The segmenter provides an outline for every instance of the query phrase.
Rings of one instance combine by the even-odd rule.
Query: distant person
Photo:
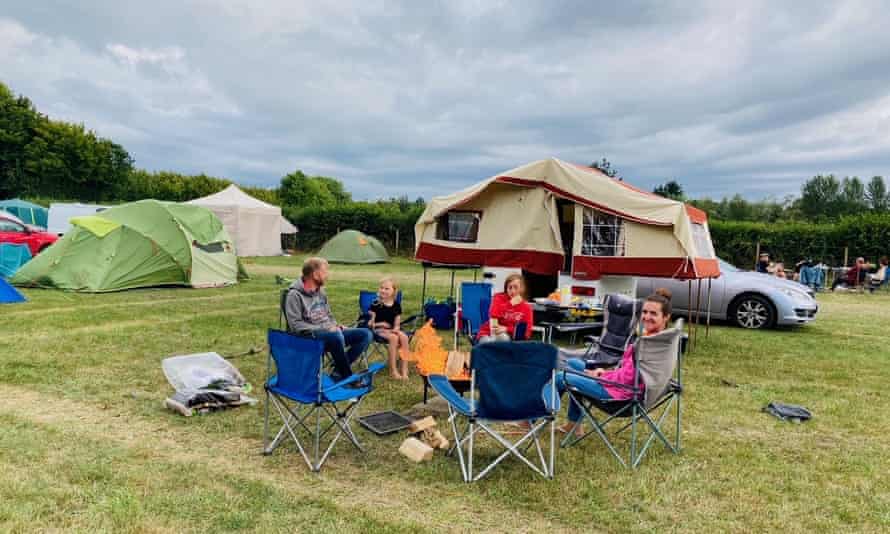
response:
[[[401,319],[402,311],[400,303],[396,299],[399,287],[396,281],[391,277],[385,277],[379,282],[378,297],[369,308],[370,319],[367,326],[373,331],[376,338],[387,343],[389,359],[390,374],[393,379],[402,380],[408,380],[408,360],[399,358],[400,350],[404,355],[409,349],[409,340],[407,334],[401,331]]]
[[[890,261],[887,256],[882,256],[879,261],[879,266],[877,270],[874,274],[869,275],[869,290],[872,292],[883,284],[887,282],[887,277],[890,276],[890,269],[888,269],[888,264]]]
[[[840,286],[844,286],[848,288],[854,288],[858,286],[864,281],[865,277],[866,271],[869,266],[865,261],[863,257],[858,257],[855,262],[854,266],[848,269],[844,276],[836,278],[833,283],[831,289],[833,291]]]
[[[755,268],[756,272],[767,274],[769,273],[770,262],[769,261],[769,253],[761,253],[759,256],[758,261]]]
[[[783,262],[777,262],[774,267],[774,274],[777,278],[788,279],[785,271]]]
[[[302,277],[294,282],[288,290],[284,306],[289,331],[299,335],[310,336],[323,342],[326,351],[331,355],[335,370],[331,376],[337,382],[352,375],[351,364],[366,350],[372,339],[372,332],[365,328],[347,328],[337,323],[332,313],[324,287],[329,276],[329,264],[324,258],[314,257],[306,260],[302,268]],[[355,387],[362,387],[357,382]]]
[[[494,296],[490,306],[489,313],[490,320],[481,325],[478,334],[478,342],[483,343],[497,341],[509,341],[515,338],[516,328],[521,323],[525,323],[525,331],[523,339],[529,339],[532,333],[533,317],[533,311],[530,305],[524,298],[525,288],[524,278],[519,274],[514,273],[506,277],[504,285],[504,292],[498,293]]]

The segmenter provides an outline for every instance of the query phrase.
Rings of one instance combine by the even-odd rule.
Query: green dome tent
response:
[[[339,233],[327,241],[319,251],[318,255],[333,263],[361,264],[378,263],[387,263],[389,259],[385,248],[376,238],[368,236],[356,230],[346,230]]]
[[[194,287],[215,287],[237,283],[239,266],[231,240],[217,217],[204,207],[151,200],[144,200],[115,207],[93,215],[71,218],[72,228],[58,241],[22,267],[9,281],[15,285],[34,287],[50,287],[90,292],[105,292],[164,285],[180,285]]]

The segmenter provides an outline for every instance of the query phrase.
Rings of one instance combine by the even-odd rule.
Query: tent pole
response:
[[[422,294],[420,304],[420,314],[424,321],[426,320],[425,313],[425,306],[427,283],[427,270],[428,268],[426,264],[423,264],[423,277]]]
[[[455,280],[455,269],[451,269],[451,284],[450,295],[453,299],[455,294],[454,290]]]
[[[692,320],[692,281],[690,278],[687,283],[688,287],[687,312],[687,322],[689,329],[689,347],[690,353],[694,348],[694,324]]]
[[[710,337],[709,336],[709,330],[711,319],[711,306],[712,288],[712,284],[713,278],[708,278],[707,299],[707,309],[706,332],[706,338]]]
[[[701,313],[701,287],[702,289],[701,279],[697,279],[696,302],[696,343],[697,341],[697,331],[699,326],[701,322],[700,311]]]

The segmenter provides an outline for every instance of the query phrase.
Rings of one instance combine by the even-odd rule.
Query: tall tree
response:
[[[867,204],[865,186],[859,178],[855,177],[845,177],[842,183],[840,199],[841,203],[841,215],[849,215],[859,213],[867,208]]]
[[[882,176],[873,176],[866,187],[865,196],[871,210],[878,212],[882,212],[890,210],[890,199]]]
[[[657,195],[675,200],[681,201],[685,200],[685,195],[682,187],[676,180],[670,180],[664,184],[657,186],[653,189],[653,193],[657,194]]]
[[[833,174],[827,175],[817,175],[803,184],[799,201],[801,212],[808,218],[812,220],[818,220],[837,217],[840,213],[840,201],[841,183]]]
[[[614,178],[618,177],[618,172],[604,156],[600,161],[595,161],[590,164],[589,167],[599,170],[608,176]]]

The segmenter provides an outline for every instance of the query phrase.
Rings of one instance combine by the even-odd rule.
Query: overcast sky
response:
[[[292,170],[338,177],[357,198],[442,195],[523,163],[552,156],[585,165],[605,155],[630,183],[645,188],[676,178],[693,197],[741,194],[751,199],[799,193],[800,183],[815,174],[890,175],[890,10],[879,2],[704,2],[482,1],[414,2],[268,0],[0,1],[0,79],[51,117],[80,123],[125,146],[141,168],[216,175],[244,184],[272,186]]]

